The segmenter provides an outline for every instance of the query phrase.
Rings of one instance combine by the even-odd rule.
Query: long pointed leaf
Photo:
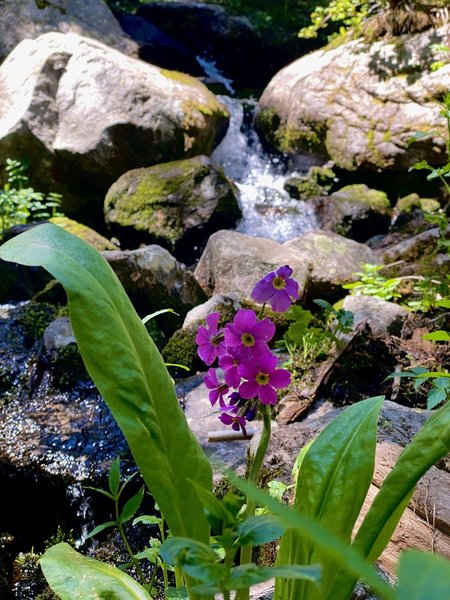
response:
[[[391,522],[391,516],[402,506],[412,493],[417,482],[431,466],[450,451],[450,403],[448,403],[432,414],[407,447],[403,451],[393,469],[384,481],[355,538],[355,543],[362,552],[372,561],[376,560],[389,540],[401,515],[398,515],[397,523]]]
[[[418,551],[408,551],[401,554],[398,575],[399,580],[398,585],[398,600],[448,600],[450,597],[450,561],[440,556]]]
[[[110,266],[96,250],[75,236],[52,224],[42,224],[10,240],[0,247],[0,258],[30,266],[42,266],[61,282],[67,293],[73,330],[87,370],[107,403],[124,434],[144,479],[162,511],[173,534],[208,541],[210,531],[190,479],[206,489],[211,489],[212,474],[210,464],[189,428],[177,400],[174,387],[160,354]]]
[[[113,599],[118,600],[152,600],[144,588],[128,575],[117,568],[94,559],[85,557],[73,549],[66,543],[60,543],[48,549],[40,559],[40,563],[45,576],[51,588],[61,600]]]
[[[432,414],[402,453],[393,469],[384,481],[361,525],[355,538],[354,544],[365,557],[371,562],[377,559],[388,543],[414,490],[416,484],[427,470],[450,451],[450,403],[448,403]],[[347,583],[347,590],[351,591],[356,580]]]
[[[376,444],[378,416],[384,397],[376,397],[359,402],[347,408],[327,426],[313,443],[304,457],[300,470],[296,488],[295,505],[296,510],[320,523],[343,540],[350,543],[351,534],[373,477]],[[336,591],[330,592],[338,568],[328,560],[323,565],[322,584],[319,591],[308,582],[291,580],[284,582],[278,579],[276,597],[285,597],[300,600],[337,597]],[[290,549],[286,552],[283,548],[279,561],[288,559],[289,564],[310,564],[323,562],[323,554],[303,537],[300,533],[292,533],[283,540],[282,545],[287,544]]]

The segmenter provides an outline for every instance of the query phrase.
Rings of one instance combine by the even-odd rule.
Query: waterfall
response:
[[[279,242],[286,241],[318,227],[312,207],[306,202],[290,198],[283,186],[290,176],[305,174],[311,163],[305,156],[304,167],[294,172],[290,171],[285,156],[267,152],[263,147],[253,126],[253,115],[257,104],[256,100],[232,98],[224,95],[217,98],[226,105],[230,113],[230,123],[226,136],[212,154],[212,159],[222,166],[227,176],[235,182],[240,192],[240,203],[243,216],[236,229],[249,235],[269,238]]]

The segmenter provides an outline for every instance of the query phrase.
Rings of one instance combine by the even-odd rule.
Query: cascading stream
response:
[[[222,166],[227,176],[235,181],[240,193],[240,202],[243,216],[238,225],[237,230],[248,235],[265,237],[280,242],[286,241],[318,227],[313,209],[308,203],[291,198],[283,187],[289,176],[305,174],[312,162],[305,156],[304,165],[300,164],[297,171],[293,172],[287,167],[285,158],[281,155],[270,154],[264,149],[252,124],[253,114],[257,104],[255,100],[232,98],[228,96],[218,96],[221,102],[226,105],[230,113],[230,123],[226,136],[212,154],[212,159]],[[246,111],[251,113],[247,123]]]

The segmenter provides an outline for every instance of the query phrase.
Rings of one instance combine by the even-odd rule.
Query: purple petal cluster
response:
[[[246,436],[246,424],[255,417],[259,404],[274,405],[277,400],[277,390],[287,387],[290,383],[290,374],[288,370],[278,368],[278,358],[270,351],[269,344],[275,333],[275,325],[269,318],[260,319],[252,309],[240,309],[232,321],[219,329],[220,313],[211,313],[206,320],[206,326],[202,326],[198,329],[196,340],[198,346],[197,353],[209,368],[203,380],[209,391],[209,400],[213,406],[218,403],[221,422],[230,426],[235,430],[241,430]],[[217,359],[220,370],[211,367]],[[224,376],[219,379],[219,371]]]
[[[299,299],[299,284],[295,279],[291,278],[292,270],[288,265],[284,265],[275,271],[270,273],[257,283],[252,292],[252,298],[256,301],[262,303],[269,303],[272,309],[276,312],[283,312],[287,311],[293,302]]]

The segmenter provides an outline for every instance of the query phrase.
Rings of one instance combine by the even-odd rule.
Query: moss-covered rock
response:
[[[433,212],[437,211],[440,207],[440,203],[436,199],[430,198],[422,198],[416,193],[412,193],[408,195],[399,199],[396,204],[395,207],[396,212],[401,213],[409,213],[418,208],[425,212]]]
[[[336,174],[331,167],[324,166],[312,166],[305,176],[297,177],[290,177],[285,183],[284,188],[292,198],[303,200],[316,196],[328,195],[336,186],[337,179]]]
[[[323,230],[329,230],[359,242],[364,242],[371,237],[388,231],[391,213],[389,200],[385,192],[368,188],[365,184],[352,184],[344,187],[328,196],[330,197],[315,203]]]
[[[113,250],[117,249],[115,245],[106,238],[87,226],[66,217],[54,217],[49,219],[49,221],[82,239],[87,242],[99,251],[109,250]]]
[[[450,64],[448,56],[443,58],[438,44],[446,45],[450,26],[446,23],[442,26],[418,33],[399,36],[394,40],[378,39],[372,42],[360,39],[347,42],[338,47],[319,50],[304,56],[289,64],[276,74],[260,97],[257,124],[259,132],[268,142],[284,152],[293,155],[309,152],[333,160],[337,167],[350,171],[362,170],[376,172],[384,171],[403,172],[418,161],[426,160],[431,164],[444,164],[446,159],[445,143],[446,125],[437,103],[450,87]],[[411,144],[407,141],[418,131],[432,134]],[[435,62],[442,59],[442,65],[438,70],[431,68]]]
[[[237,200],[237,193],[235,188],[220,169],[204,156],[166,163],[143,169],[132,170],[121,176],[109,190],[105,199],[105,219],[110,229],[126,247],[136,247],[143,243],[156,243],[168,249],[184,262],[188,262],[199,253],[209,235],[220,228],[233,227],[241,214]]]

